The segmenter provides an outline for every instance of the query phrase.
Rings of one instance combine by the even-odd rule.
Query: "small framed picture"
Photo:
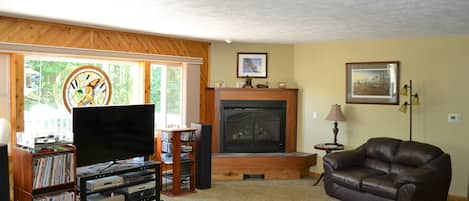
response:
[[[251,53],[239,52],[237,55],[237,77],[240,78],[267,78],[267,64],[268,58],[267,53]]]
[[[390,61],[388,62],[366,62],[346,63],[346,104],[380,104],[399,105],[399,69],[400,61]]]

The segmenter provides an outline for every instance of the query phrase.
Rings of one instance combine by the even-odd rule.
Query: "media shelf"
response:
[[[195,154],[196,148],[194,139],[196,129],[186,128],[188,129],[162,129],[158,131],[157,142],[157,147],[156,158],[161,161],[161,190],[163,194],[170,196],[175,196],[187,193],[195,192],[195,164],[196,158]]]
[[[74,201],[76,197],[76,160],[75,156],[76,150],[73,145],[63,144],[55,144],[49,146],[45,149],[35,152],[33,150],[20,147],[14,147],[13,151],[14,163],[14,167],[23,167],[14,169],[14,188],[15,200],[27,201],[32,200],[38,201],[47,200],[55,200]]]
[[[78,168],[79,196],[79,200],[84,201],[93,200],[106,200],[113,196],[112,200],[133,201],[147,201],[160,200],[160,195],[159,191],[160,187],[160,163],[153,161],[145,161],[138,163],[118,163],[111,166],[105,165],[97,165]]]

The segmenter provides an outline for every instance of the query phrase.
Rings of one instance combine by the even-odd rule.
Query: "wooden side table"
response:
[[[328,154],[332,152],[333,151],[343,150],[344,148],[345,147],[341,144],[335,143],[321,143],[323,144],[318,144],[314,146],[314,149],[326,151],[326,154]],[[318,180],[315,182],[314,186],[317,186],[324,176],[324,172],[322,172]]]

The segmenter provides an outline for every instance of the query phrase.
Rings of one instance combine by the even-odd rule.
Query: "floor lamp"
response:
[[[409,83],[404,85],[400,92],[400,95],[409,97],[409,100],[404,102],[405,103],[401,105],[399,109],[400,112],[407,113],[407,109],[409,106],[409,123],[410,127],[409,134],[409,140],[412,141],[412,136],[413,118],[412,114],[413,112],[412,107],[415,106],[420,105],[419,97],[417,93],[413,93],[412,91],[413,89],[412,80],[410,80]]]

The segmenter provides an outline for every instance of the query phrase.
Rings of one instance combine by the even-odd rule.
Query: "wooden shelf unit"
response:
[[[65,192],[73,192],[76,198],[76,151],[75,147],[72,145],[59,145],[64,148],[63,150],[50,152],[46,153],[32,153],[31,151],[24,149],[20,147],[14,147],[13,149],[14,167],[16,167],[14,170],[14,200],[27,201],[36,198],[40,197],[56,195]],[[34,177],[35,173],[34,160],[42,158],[52,157],[56,155],[63,155],[66,154],[73,154],[71,163],[69,164],[62,163],[61,165],[72,166],[72,175],[70,176],[71,180],[70,182],[53,185],[42,187],[34,188]],[[50,167],[52,168],[53,163]]]
[[[196,129],[162,129],[158,131],[157,140],[157,149],[156,156],[157,160],[161,161],[161,192],[166,195],[171,196],[175,196],[187,193],[195,192],[195,164],[196,158],[195,133]],[[183,177],[189,176],[189,188],[185,189],[181,187],[182,176]],[[170,143],[172,148],[170,152],[165,152],[162,147],[163,143]],[[182,175],[182,166],[189,166],[190,171],[190,175]],[[188,133],[190,132],[192,136],[190,140],[185,141],[181,139],[181,135],[186,135],[183,133]],[[192,150],[189,152],[181,152],[181,145],[191,146]],[[165,160],[162,156],[162,154],[170,154],[172,157],[172,162]],[[181,153],[186,153],[190,156],[188,160],[181,160]],[[165,135],[171,135],[170,139],[163,139],[162,136]],[[164,182],[172,182],[171,184]],[[172,171],[172,174],[167,173]]]

